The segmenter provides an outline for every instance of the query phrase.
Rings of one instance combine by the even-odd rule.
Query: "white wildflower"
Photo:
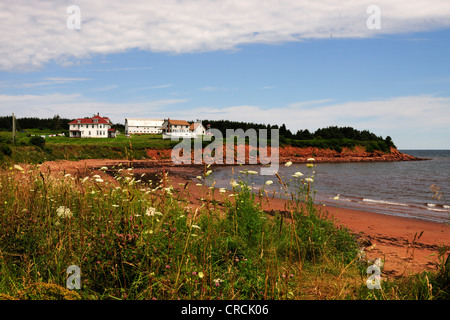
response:
[[[71,175],[72,174],[68,173],[63,176],[65,177],[70,177]]]
[[[160,215],[161,217],[162,213],[157,211],[156,208],[152,207],[148,207],[146,210],[145,214],[148,216]]]
[[[311,178],[306,178],[305,181],[311,182],[315,181]]]
[[[200,180],[202,179],[202,176],[197,176],[196,178]]]
[[[315,159],[313,158],[308,158],[307,161],[315,161]]]
[[[292,174],[292,176],[297,178],[302,176],[304,175],[300,172],[295,172],[293,176]]]
[[[212,172],[212,170],[208,170],[205,174],[205,176],[209,176]]]
[[[247,170],[248,174],[255,175],[259,173],[256,171],[248,170],[248,172]]]
[[[100,183],[104,182],[104,180],[100,178],[96,178],[95,181]]]
[[[93,178],[100,178],[102,177],[98,175],[94,175]]]
[[[192,228],[201,229],[201,227],[197,225],[194,224],[191,226]]]
[[[221,193],[225,193],[226,191],[226,189],[224,188],[219,188],[219,192]]]
[[[268,186],[270,185],[274,183],[273,182],[272,180],[268,180],[264,183]]]
[[[230,185],[233,187],[237,187],[239,184],[235,181],[233,179],[230,181]]]
[[[19,171],[23,171],[24,169],[19,165],[14,165],[14,168]]]
[[[285,166],[288,167],[292,165],[292,162],[291,161],[287,161],[289,162],[285,163]]]
[[[109,169],[105,166],[104,166],[99,169],[101,170],[105,170]]]
[[[56,212],[58,217],[63,218],[71,218],[73,215],[70,209],[64,206],[60,206],[57,210]]]

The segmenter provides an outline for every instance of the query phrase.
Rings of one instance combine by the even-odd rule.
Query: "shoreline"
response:
[[[443,246],[450,247],[450,224],[405,217],[401,217],[374,212],[354,209],[350,209],[324,203],[323,209],[329,213],[329,218],[333,220],[337,226],[343,226],[360,239],[364,239],[367,245],[364,250],[367,259],[380,258],[385,261],[381,276],[392,277],[401,277],[427,270],[435,270],[439,255],[439,249]],[[137,160],[131,162],[118,160],[103,160],[87,159],[89,160],[71,161],[65,160],[44,162],[41,167],[42,171],[57,172],[61,171],[81,176],[87,171],[97,174],[103,174],[106,179],[113,179],[107,173],[97,170],[103,166],[117,166],[120,162],[124,165],[133,164],[135,174],[147,173],[157,175],[164,169],[169,172],[169,179],[174,189],[186,196],[186,198],[193,209],[200,207],[202,203],[201,199],[209,190],[204,186],[198,186],[192,181],[198,175],[204,174],[205,166],[201,165],[174,165],[171,161]],[[285,200],[271,197],[268,205],[263,198],[261,202],[264,212],[285,210]],[[223,196],[217,193],[217,198],[224,197],[231,192],[227,191]]]

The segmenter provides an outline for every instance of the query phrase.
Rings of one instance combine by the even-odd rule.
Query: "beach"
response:
[[[370,261],[376,258],[381,258],[384,262],[382,277],[396,277],[405,276],[427,270],[435,270],[435,264],[439,258],[439,249],[445,246],[450,246],[450,228],[448,224],[429,221],[413,218],[400,217],[372,212],[338,207],[326,204],[320,206],[323,212],[328,212],[328,219],[333,219],[336,225],[348,228],[362,244],[366,259]],[[197,185],[198,181],[195,177],[202,174],[206,170],[204,166],[193,165],[175,166],[169,161],[158,161],[140,160],[131,162],[116,160],[81,160],[76,162],[70,161],[54,161],[42,163],[41,170],[45,172],[57,172],[61,171],[82,177],[87,173],[101,174],[105,180],[113,181],[112,175],[108,174],[108,170],[98,170],[105,165],[109,168],[121,164],[125,166],[132,165],[136,178],[145,173],[147,177],[156,176],[163,171],[168,172],[168,176],[173,188],[183,196],[194,210],[202,205],[201,199],[210,191],[206,186]],[[285,210],[285,200],[274,197],[264,198],[260,201],[265,212]],[[214,197],[219,201],[226,198],[232,192],[228,191],[223,194],[216,192]]]

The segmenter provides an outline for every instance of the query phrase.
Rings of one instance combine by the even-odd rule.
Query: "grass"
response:
[[[31,134],[35,135],[48,134],[54,134],[57,132],[21,132],[17,134],[15,144],[11,143],[11,133],[5,132],[0,132],[0,162],[6,162],[10,164],[19,163],[32,163],[36,164],[48,161],[61,159],[68,160],[93,159],[142,159],[147,158],[147,149],[166,150],[173,148],[178,142],[167,139],[162,139],[160,135],[132,135],[130,139],[124,135],[120,135],[115,138],[72,138],[61,136],[45,137],[45,146],[42,148],[30,144]]]
[[[286,191],[288,201],[285,214],[278,212],[273,216],[265,214],[248,185],[252,175],[244,171],[242,178],[233,184],[233,197],[206,187],[202,206],[195,208],[187,201],[189,189],[174,188],[168,175],[164,173],[157,180],[145,182],[145,176],[135,174],[132,168],[114,167],[114,177],[93,172],[79,173],[75,176],[62,172],[41,172],[38,165],[2,167],[0,174],[0,224],[0,298],[19,299],[427,299],[448,298],[449,264],[444,252],[437,272],[421,274],[405,280],[383,282],[383,290],[369,290],[366,286],[366,266],[358,264],[357,245],[353,236],[345,228],[337,228],[321,209],[314,205],[313,184],[301,177],[289,184],[279,177],[280,188]],[[80,266],[81,273],[81,289],[71,291],[66,288],[67,268],[72,265]],[[207,180],[209,176],[206,169],[201,181]]]

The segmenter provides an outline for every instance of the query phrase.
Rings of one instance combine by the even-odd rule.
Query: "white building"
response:
[[[191,124],[189,130],[190,128],[190,132],[194,134],[196,136],[204,135],[206,134],[206,130],[204,126],[203,126],[201,122],[195,122]]]
[[[163,138],[167,139],[172,137],[189,138],[195,138],[205,134],[206,130],[201,123],[194,123],[190,124],[184,120],[178,120],[168,119],[164,121],[162,128],[163,132]]]
[[[156,119],[129,118],[125,118],[125,134],[161,134],[163,131],[163,126],[164,120]]]
[[[115,129],[111,128],[112,123],[108,117],[102,117],[98,114],[90,118],[79,118],[69,123],[70,137],[81,138],[91,137],[94,138],[115,138],[116,134]]]

